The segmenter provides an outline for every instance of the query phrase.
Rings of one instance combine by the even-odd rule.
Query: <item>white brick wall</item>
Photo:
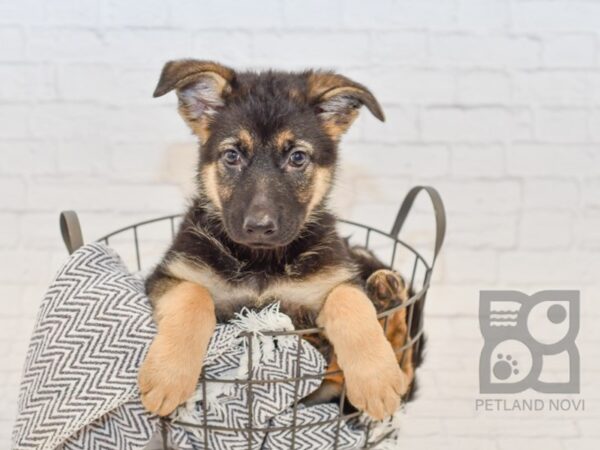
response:
[[[332,67],[370,86],[384,106],[389,121],[382,125],[364,113],[345,141],[336,204],[344,216],[388,228],[406,188],[419,182],[438,186],[446,202],[449,215],[448,237],[428,303],[429,356],[422,373],[421,399],[409,407],[400,448],[554,449],[599,448],[600,336],[596,322],[600,317],[600,113],[600,0],[384,0],[376,2],[333,0],[236,1],[154,0],[142,2],[107,0],[0,0],[0,447],[8,448],[23,356],[41,294],[65,255],[58,233],[58,211],[71,208],[79,211],[87,239],[140,219],[181,210],[191,183],[195,143],[175,112],[175,97],[150,98],[163,61],[179,57],[213,58],[236,67]],[[580,343],[586,411],[552,418],[537,414],[476,415],[473,404],[477,391],[477,362],[481,341],[477,327],[478,289],[497,287],[533,291],[552,287],[582,289],[583,310]],[[427,203],[419,201],[407,236],[424,249],[433,229]]]

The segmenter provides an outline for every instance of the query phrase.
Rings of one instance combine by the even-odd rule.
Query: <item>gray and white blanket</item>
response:
[[[28,351],[20,392],[17,419],[13,434],[13,448],[20,450],[87,450],[144,449],[159,430],[162,421],[144,411],[137,387],[137,371],[156,332],[149,301],[140,278],[128,272],[118,255],[104,245],[95,243],[84,246],[71,255],[57,275],[44,297]],[[289,447],[291,431],[285,429],[295,419],[300,426],[295,436],[295,449],[332,449],[337,426],[338,406],[330,404],[292,410],[295,386],[293,382],[262,383],[254,384],[250,395],[247,384],[207,382],[206,389],[198,388],[195,396],[177,410],[166,424],[170,445],[182,450],[285,449]],[[266,331],[292,330],[291,320],[274,305],[260,312],[247,311],[229,323],[219,325],[211,341],[204,364],[206,378],[270,380],[295,377],[298,362],[301,376],[310,375],[315,377],[297,384],[299,397],[304,396],[318,388],[326,363],[321,354],[308,343],[293,336],[275,338],[260,333]],[[338,449],[358,449],[364,444],[365,434],[361,428],[341,422]],[[247,431],[225,431],[223,427],[245,429],[250,425],[255,429],[274,427],[277,431],[255,431],[249,448]],[[252,339],[252,373],[248,373],[248,339]],[[203,434],[205,403],[208,432]],[[196,424],[200,427],[183,426],[181,422]],[[248,409],[249,394],[253,401]],[[300,362],[296,357],[300,346]]]

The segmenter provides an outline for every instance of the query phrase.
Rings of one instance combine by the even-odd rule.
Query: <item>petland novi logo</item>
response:
[[[516,291],[481,291],[479,311],[480,327],[484,340],[479,363],[480,394],[515,394],[531,389],[540,393],[555,394],[578,394],[580,390],[580,359],[575,340],[579,330],[580,310],[580,292],[572,290],[548,290],[529,295]],[[518,399],[511,399],[508,404],[506,399],[476,399],[476,409],[489,410],[489,401],[495,402],[493,410],[514,410],[506,405],[522,402]],[[535,410],[539,410],[544,404],[543,400],[537,400]],[[579,404],[584,409],[582,399]]]

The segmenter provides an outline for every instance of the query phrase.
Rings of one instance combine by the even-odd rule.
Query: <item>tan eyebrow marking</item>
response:
[[[294,139],[294,135],[292,131],[288,129],[285,129],[277,134],[274,139],[277,150],[282,152],[287,149],[287,144]]]
[[[312,145],[307,141],[300,139],[299,139],[294,142],[294,147],[306,151],[307,153],[312,155],[314,153],[314,149]]]
[[[254,142],[250,133],[245,129],[241,129],[238,134],[239,140],[242,144],[245,150],[250,154],[252,154],[254,149]]]
[[[242,147],[245,152],[251,155],[253,151],[254,142],[250,133],[246,129],[241,129],[238,133],[237,137],[232,136],[224,139],[218,145],[219,150],[222,151],[226,150],[232,147]]]
[[[233,146],[237,146],[239,142],[239,139],[234,137],[229,137],[220,142],[218,146],[220,150],[224,150],[228,148]]]

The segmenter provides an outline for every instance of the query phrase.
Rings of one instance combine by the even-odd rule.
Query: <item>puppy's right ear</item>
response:
[[[164,65],[158,84],[152,96],[159,97],[175,89],[179,100],[179,112],[195,134],[204,142],[208,139],[209,132],[208,128],[210,116],[220,107],[224,105],[226,96],[231,92],[231,84],[235,77],[235,72],[227,67],[213,62],[187,59],[183,60],[171,61]]]

